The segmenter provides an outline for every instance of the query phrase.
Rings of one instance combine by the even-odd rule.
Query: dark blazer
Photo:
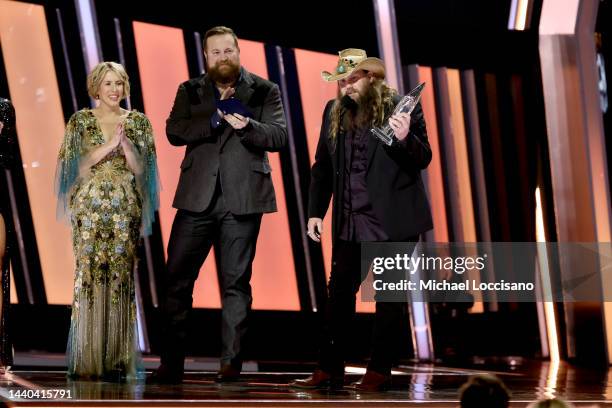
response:
[[[3,123],[3,128],[0,134],[0,173],[5,169],[10,169],[15,165],[16,139],[16,121],[15,110],[10,100],[0,97],[0,119]],[[10,207],[9,196],[3,192],[0,196],[0,214],[4,214],[4,218],[8,228],[11,218],[8,213]],[[2,349],[2,345],[0,343],[0,364],[2,364],[2,357],[1,353]],[[0,321],[0,326],[3,324]],[[2,341],[0,337],[0,342]]]
[[[16,119],[14,107],[9,99],[0,98],[0,121],[3,122],[3,128],[0,134],[0,168],[10,168],[13,163],[15,155],[16,135]]]
[[[192,79],[179,86],[172,110],[166,124],[166,131],[169,142],[176,146],[187,145],[186,152],[181,167],[181,173],[173,204],[174,208],[197,212],[204,211],[208,206],[213,196],[218,176],[226,206],[235,215],[276,212],[277,208],[267,151],[278,151],[286,145],[287,131],[281,98],[278,86],[241,68],[241,78],[236,87],[235,95],[253,115],[247,128],[237,131],[226,123],[213,130],[210,119],[216,110],[213,83],[207,75]]]
[[[429,204],[420,173],[431,162],[432,154],[428,141],[423,111],[420,102],[412,112],[409,135],[401,142],[395,140],[392,145],[388,146],[381,142],[370,132],[367,151],[367,169],[366,180],[368,196],[374,211],[385,232],[391,241],[402,241],[431,229],[433,225]],[[328,102],[324,112],[322,126],[314,163],[312,167],[309,200],[309,217],[324,218],[330,200],[333,195],[332,234],[335,243],[340,225],[344,183],[345,150],[343,133],[338,134],[335,149],[329,139],[330,113],[334,100]],[[393,111],[389,109],[388,116]]]

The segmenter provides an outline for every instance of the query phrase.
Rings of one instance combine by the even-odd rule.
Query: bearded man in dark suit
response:
[[[215,380],[222,382],[238,380],[242,365],[242,345],[252,301],[250,279],[262,214],[275,212],[277,208],[267,153],[281,150],[287,142],[287,129],[278,86],[249,72],[240,65],[240,51],[235,33],[227,27],[214,27],[205,34],[203,42],[207,65],[207,74],[180,84],[166,128],[167,137],[172,145],[188,147],[181,167],[181,174],[173,205],[178,210],[173,224],[169,243],[165,294],[162,304],[163,325],[161,365],[150,380],[161,383],[179,383],[183,380],[187,321],[191,309],[194,283],[212,245],[218,246],[222,308],[222,343],[221,368]]]

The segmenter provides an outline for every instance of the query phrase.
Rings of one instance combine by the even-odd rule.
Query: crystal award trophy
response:
[[[422,91],[425,85],[424,81],[416,87],[401,99],[392,114],[393,115],[404,112],[410,114],[416,106],[420,99]],[[384,143],[389,146],[392,145],[393,141],[395,138],[393,129],[389,126],[388,122],[381,127],[371,129],[372,133]]]

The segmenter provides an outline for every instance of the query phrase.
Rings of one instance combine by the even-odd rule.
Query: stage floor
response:
[[[104,382],[68,381],[63,370],[55,370],[51,367],[54,357],[48,357],[46,366],[36,369],[18,366],[0,381],[0,394],[8,407],[59,407],[63,406],[82,407],[120,406],[125,407],[264,407],[339,406],[458,407],[457,391],[470,375],[478,373],[493,373],[499,376],[512,392],[511,407],[523,407],[537,398],[557,396],[573,402],[577,406],[612,405],[612,371],[580,368],[564,363],[557,366],[544,362],[507,358],[494,361],[477,359],[472,364],[461,367],[423,364],[400,366],[395,373],[392,388],[386,392],[362,393],[345,390],[332,392],[295,390],[287,386],[291,380],[307,376],[310,371],[254,371],[263,368],[271,368],[276,364],[248,363],[242,381],[230,384],[218,384],[214,382],[215,370],[187,372],[183,385],[152,385],[141,382],[130,384],[119,384]],[[357,381],[364,368],[350,367],[347,381]],[[212,364],[210,360],[191,360],[187,368],[202,367]],[[37,356],[22,357],[16,361],[35,361]],[[156,359],[148,359],[146,366],[156,365]],[[285,363],[276,363],[278,367],[296,367]]]

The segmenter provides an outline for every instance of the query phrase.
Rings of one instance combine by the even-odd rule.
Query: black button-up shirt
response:
[[[370,134],[367,128],[346,132],[344,141],[345,151],[343,204],[339,238],[343,240],[360,242],[367,241],[386,241],[388,238],[374,212],[368,196],[366,179],[367,165],[367,147]]]

